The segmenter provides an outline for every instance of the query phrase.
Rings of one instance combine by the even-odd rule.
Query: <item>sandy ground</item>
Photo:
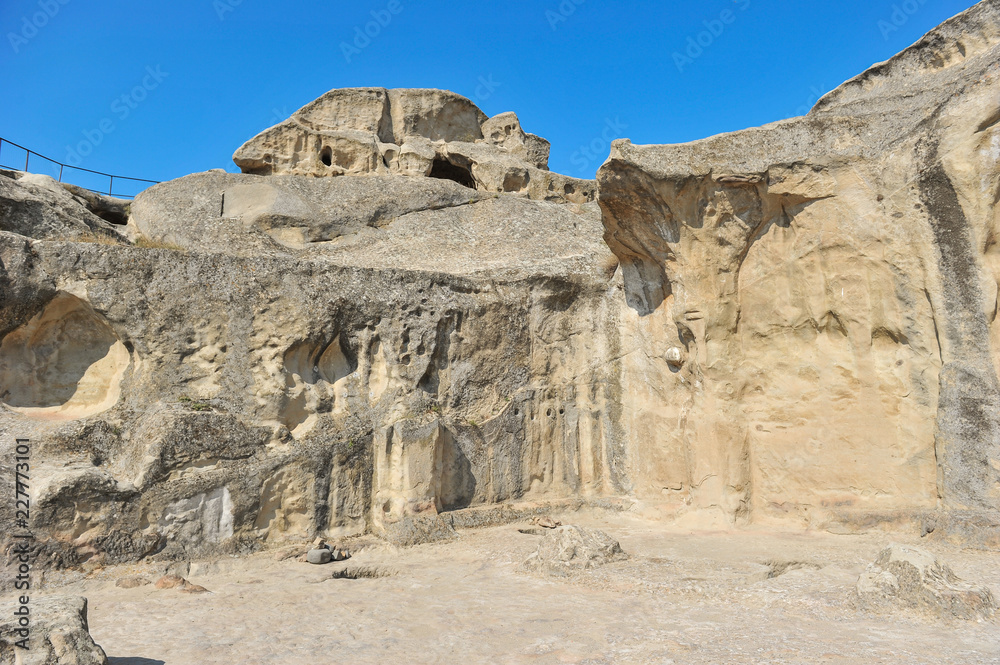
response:
[[[143,572],[154,581],[163,568],[135,566],[104,569],[88,579],[71,582],[52,592],[80,594],[89,597],[91,633],[116,665],[298,664],[330,662],[395,664],[552,664],[824,663],[957,664],[1000,663],[1000,617],[980,622],[951,622],[909,613],[877,616],[853,610],[847,596],[863,569],[889,541],[910,542],[935,551],[965,580],[988,584],[1000,598],[1000,553],[980,552],[882,534],[854,536],[756,531],[684,533],[621,514],[600,516],[563,515],[563,521],[601,528],[619,540],[631,559],[564,579],[523,573],[518,566],[537,545],[538,537],[517,532],[517,525],[462,532],[458,540],[403,549],[374,544],[356,553],[350,561],[317,566],[290,560],[276,561],[273,553],[193,563],[187,577],[212,593],[190,594],[144,586],[127,590],[115,587],[116,578]],[[388,574],[376,579],[331,579],[334,572],[363,566]],[[790,561],[787,572],[772,576]]]

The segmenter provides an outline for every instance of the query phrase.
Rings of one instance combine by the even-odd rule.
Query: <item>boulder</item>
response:
[[[544,535],[536,550],[525,560],[523,565],[527,570],[565,576],[570,573],[600,566],[629,558],[617,541],[603,531],[572,525],[567,525],[548,530]]]
[[[320,548],[316,549],[312,549],[307,552],[306,559],[309,564],[324,564],[329,563],[332,559],[332,554],[330,550],[326,548]]]
[[[989,588],[968,583],[959,579],[947,564],[925,549],[890,543],[860,577],[852,594],[853,601],[861,608],[878,611],[897,609],[913,609],[946,618],[971,619],[988,619],[997,611],[997,603]]]
[[[0,663],[31,665],[106,665],[108,661],[106,654],[90,635],[87,616],[87,599],[83,597],[55,596],[37,596],[31,595],[27,606],[30,612],[29,641],[29,650],[20,649],[15,644],[24,637],[18,631],[22,629],[13,613],[21,608],[10,603],[0,604]]]
[[[510,153],[531,165],[543,170],[548,170],[548,162],[550,145],[547,140],[532,134],[525,133],[516,114],[512,112],[505,112],[492,117],[482,124],[482,132],[486,141],[504,149]]]

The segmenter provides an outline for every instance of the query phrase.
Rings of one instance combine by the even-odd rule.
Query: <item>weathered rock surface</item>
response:
[[[543,535],[537,549],[524,561],[524,567],[528,570],[558,575],[565,575],[574,571],[584,570],[628,558],[618,542],[602,531],[573,525],[555,527]]]
[[[370,174],[401,174],[454,180],[466,187],[487,192],[519,193],[533,199],[584,203],[594,199],[594,183],[548,172],[549,143],[545,139],[524,132],[515,113],[507,112],[488,119],[470,100],[448,91],[417,89],[354,88],[333,90],[294,113],[288,120],[268,129],[246,143],[234,154],[234,160],[244,173],[267,175],[299,175],[322,176]]]
[[[194,584],[179,575],[168,574],[160,578],[155,584],[155,588],[159,590],[176,590],[180,592],[192,594],[207,593],[208,589],[200,585]]]
[[[827,95],[808,116],[681,146],[637,146],[619,141],[599,175],[600,203],[589,202],[594,185],[545,172],[546,143],[522,130],[512,113],[488,119],[467,99],[439,91],[364,89],[331,92],[243,146],[235,157],[248,174],[200,173],[149,188],[128,207],[128,226],[108,243],[85,242],[105,227],[94,202],[28,176],[0,176],[1,199],[31,203],[4,208],[0,233],[0,459],[11,460],[16,438],[32,440],[32,523],[46,567],[228,553],[371,532],[403,545],[454,536],[456,527],[545,514],[556,503],[637,504],[696,525],[778,519],[848,531],[888,522],[987,546],[1000,544],[1000,391],[997,387],[997,305],[1000,169],[999,0],[989,0],[948,22],[903,53]],[[0,524],[14,520],[11,502],[0,504]],[[0,475],[0,491],[13,495],[8,473]]]
[[[307,552],[307,562],[313,564],[324,564],[329,563],[332,559],[332,554],[330,550],[325,548],[321,548],[319,549],[312,549]]]
[[[150,580],[142,576],[126,576],[116,580],[116,587],[127,589],[132,589],[151,584]]]
[[[618,316],[628,311],[613,276],[617,261],[603,243],[597,203],[560,203],[470,189],[447,179],[381,174],[318,177],[208,172],[151,187],[132,202],[124,240],[105,245],[0,233],[0,380],[0,451],[10,460],[15,437],[32,439],[32,521],[50,566],[248,551],[288,541],[376,532],[402,545],[454,535],[453,522],[438,515],[509,502],[539,502],[628,494],[625,436],[616,411],[621,387]],[[421,117],[403,114],[396,126],[436,140],[469,138],[432,129],[436,122],[479,128],[481,117],[459,103]],[[508,147],[522,140],[508,118],[490,126]],[[414,109],[436,109],[441,95],[428,93]],[[74,214],[87,217],[86,203],[74,201]],[[14,519],[8,504],[0,506],[0,519]]]
[[[903,608],[919,610],[945,618],[974,619],[988,619],[997,611],[997,604],[989,588],[962,582],[949,567],[923,548],[892,544],[881,552],[876,560],[860,577],[852,595],[856,603],[863,608],[878,611]]]
[[[9,603],[3,604],[0,614],[0,663],[31,665],[106,665],[108,661],[105,653],[94,641],[90,635],[87,617],[87,599],[82,597],[65,597],[57,596],[41,597],[32,595],[29,600],[30,616],[30,649],[24,650],[14,646],[23,637],[18,631],[22,629],[13,613],[18,608]]]
[[[49,176],[0,169],[0,230],[38,239],[59,240],[102,240],[111,243],[121,240],[115,226],[105,219],[110,218],[121,224],[125,223],[127,202],[96,194],[70,185],[61,184]]]
[[[636,366],[656,387],[645,401],[632,394],[625,402],[650,433],[636,439],[637,493],[651,498],[660,493],[667,509],[702,508],[738,520],[788,517],[844,529],[890,519],[918,522],[942,503],[950,517],[940,525],[995,546],[1000,543],[997,512],[1000,501],[1000,324],[997,320],[997,201],[1000,194],[1000,3],[990,0],[950,20],[894,58],[873,68],[825,96],[807,116],[681,145],[641,146],[617,140],[598,177],[606,241],[621,261],[629,304],[643,319],[640,338],[647,355],[662,359]]]

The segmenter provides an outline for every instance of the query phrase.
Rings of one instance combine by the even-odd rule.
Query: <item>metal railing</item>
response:
[[[62,163],[47,157],[6,139],[0,137],[0,167],[15,169],[19,169],[19,166],[7,165],[3,164],[2,150],[4,143],[26,152],[23,171],[28,172],[31,156],[38,157],[59,167],[58,181],[63,183],[64,169],[70,169],[109,178],[108,191],[102,191],[89,187],[83,187],[99,194],[124,198],[133,198],[135,194],[113,194],[115,180],[157,184],[159,181],[115,175],[92,170]]]

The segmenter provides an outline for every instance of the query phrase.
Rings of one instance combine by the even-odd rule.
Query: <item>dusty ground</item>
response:
[[[853,610],[847,594],[865,567],[890,540],[916,543],[920,539],[876,534],[857,536],[753,530],[728,533],[680,532],[627,515],[565,515],[562,520],[601,528],[620,540],[631,559],[567,579],[537,577],[519,571],[518,565],[535,547],[539,537],[518,533],[516,525],[464,532],[458,541],[402,549],[371,545],[346,562],[315,566],[293,560],[275,561],[273,554],[192,564],[187,578],[212,592],[197,595],[145,586],[128,590],[115,587],[116,578],[144,571],[154,581],[164,567],[106,569],[88,579],[69,582],[57,592],[79,593],[90,598],[90,629],[116,665],[299,664],[326,662],[413,664],[603,663],[630,664],[842,663],[955,664],[1000,663],[1000,617],[987,622],[948,623],[911,613],[877,617]],[[946,560],[963,579],[989,584],[1000,597],[1000,554],[961,550],[941,544],[918,542]],[[361,565],[391,574],[377,579],[330,579],[334,570],[355,570]],[[782,562],[797,562],[781,574]]]

